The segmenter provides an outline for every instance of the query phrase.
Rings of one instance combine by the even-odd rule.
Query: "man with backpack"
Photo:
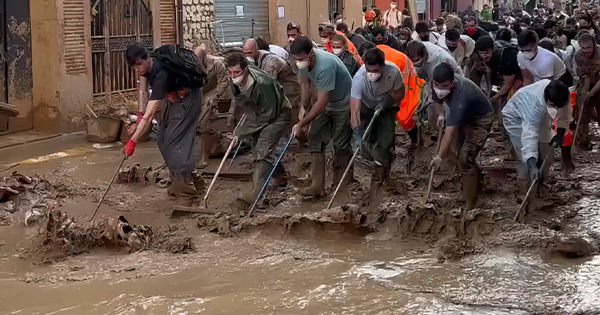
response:
[[[138,112],[136,130],[124,148],[125,157],[131,156],[141,135],[146,133],[150,127],[155,116],[160,110],[159,125],[157,144],[162,156],[169,170],[172,184],[168,193],[178,196],[198,193],[195,187],[195,167],[194,148],[196,129],[201,112],[202,100],[202,87],[205,77],[195,52],[177,46],[167,45],[157,48],[151,55],[144,47],[137,45],[131,45],[127,48],[126,55],[127,62],[141,76],[147,78],[148,85],[152,90],[147,105]],[[147,91],[148,86],[139,86],[142,91]]]

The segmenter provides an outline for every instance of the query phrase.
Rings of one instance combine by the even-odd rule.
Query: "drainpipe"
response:
[[[183,45],[183,13],[182,0],[176,0],[177,2],[177,14],[176,18],[177,24],[177,43],[181,45]]]

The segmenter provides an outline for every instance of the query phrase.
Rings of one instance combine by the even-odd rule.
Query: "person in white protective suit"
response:
[[[559,147],[562,143],[566,129],[569,127],[571,116],[569,102],[569,89],[565,84],[559,81],[552,81],[545,79],[522,88],[511,98],[502,111],[504,124],[514,149],[521,163],[517,170],[519,187],[522,191],[527,188],[532,181],[546,179],[555,154],[547,154],[555,147]],[[547,155],[548,160],[543,170],[539,169]],[[557,131],[552,131],[553,120],[556,120]]]

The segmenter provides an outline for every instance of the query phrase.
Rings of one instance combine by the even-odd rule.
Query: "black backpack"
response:
[[[200,65],[200,62],[197,56],[192,50],[176,45],[164,45],[151,52],[150,56],[155,58],[159,63],[167,69],[170,73],[169,80],[170,78],[169,86],[174,87],[174,89],[185,87],[192,89],[200,88],[205,85],[206,75]]]

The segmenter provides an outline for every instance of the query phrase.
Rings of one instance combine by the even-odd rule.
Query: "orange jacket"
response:
[[[398,67],[402,74],[405,87],[405,95],[400,104],[400,109],[397,114],[397,121],[404,130],[409,131],[414,127],[413,115],[419,103],[420,90],[424,83],[424,81],[418,77],[411,61],[405,54],[386,45],[381,45],[377,45],[378,48],[384,52],[386,61],[392,62]]]

